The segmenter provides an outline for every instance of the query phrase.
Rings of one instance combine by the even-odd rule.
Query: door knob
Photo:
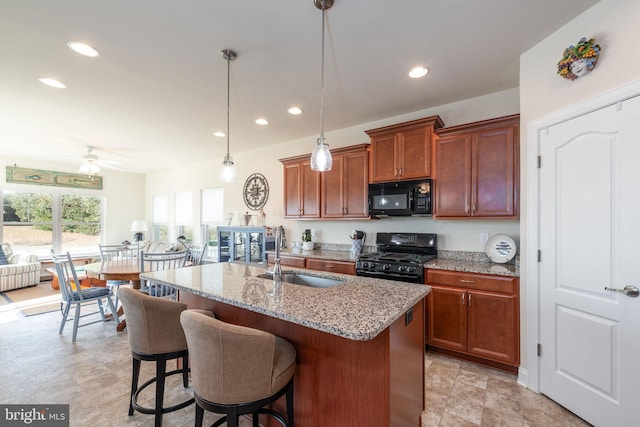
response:
[[[639,296],[640,294],[640,290],[636,287],[631,285],[627,285],[622,289],[620,289],[605,287],[605,290],[618,292],[626,295],[630,297],[635,298]]]

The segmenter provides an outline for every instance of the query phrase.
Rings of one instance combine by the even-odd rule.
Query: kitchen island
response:
[[[297,350],[297,368],[295,376],[295,417],[297,426],[419,426],[424,404],[424,299],[429,290],[428,286],[346,275],[306,271],[308,274],[339,279],[345,283],[328,288],[315,288],[283,282],[281,286],[276,286],[272,280],[257,277],[265,272],[264,267],[222,262],[173,270],[143,273],[142,277],[174,286],[180,290],[179,299],[192,308],[210,309],[223,321],[268,331],[291,342]],[[276,407],[282,410],[283,402],[277,402]]]

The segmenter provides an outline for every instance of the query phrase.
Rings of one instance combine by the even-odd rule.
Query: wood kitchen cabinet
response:
[[[355,275],[355,262],[339,261],[326,259],[314,258],[307,258],[306,263],[306,268],[312,270],[316,270],[323,271],[331,273],[348,274]]]
[[[333,163],[332,170],[321,173],[321,218],[364,218],[368,216],[368,162],[367,143],[357,146],[340,149],[332,150]]]
[[[286,266],[298,268],[305,268],[311,270],[317,270],[331,273],[348,274],[355,275],[355,261],[341,261],[319,258],[308,258],[301,256],[296,256],[284,255],[280,254],[281,266]],[[271,253],[267,253],[269,266],[275,264],[275,254]]]
[[[438,115],[421,119],[366,131],[370,137],[369,178],[369,183],[398,181],[427,178],[432,175],[431,142],[434,130],[442,127],[443,123]]]
[[[310,155],[306,155],[279,160],[284,164],[284,218],[319,218],[321,213],[320,210],[320,173],[316,171],[311,170],[310,159]]]
[[[304,257],[293,256],[285,255],[280,255],[281,266],[286,266],[298,268],[306,268],[306,261]],[[275,263],[275,254],[269,252],[267,255],[268,264],[272,267]]]
[[[426,282],[433,288],[427,297],[426,342],[430,349],[510,371],[515,373],[519,364],[519,333],[518,278],[436,270],[427,270]]]
[[[435,218],[518,218],[519,212],[519,114],[505,117],[467,124],[439,130],[435,139]]]

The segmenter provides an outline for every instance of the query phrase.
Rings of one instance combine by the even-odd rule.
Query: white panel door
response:
[[[640,299],[604,289],[609,288],[623,289],[627,284],[640,288],[640,96],[550,127],[540,138],[540,239],[541,261],[539,265],[540,301],[540,391],[578,415],[596,426],[640,426]]]

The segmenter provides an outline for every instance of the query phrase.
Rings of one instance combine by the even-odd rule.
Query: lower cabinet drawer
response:
[[[321,259],[311,258],[307,258],[306,269],[318,270],[343,274],[348,274],[355,275],[355,263],[353,262],[336,261]]]
[[[461,287],[468,289],[480,290],[505,293],[510,294],[514,294],[518,293],[518,279],[513,277],[488,275],[473,273],[465,273],[440,270],[427,269],[427,277],[426,281],[428,284],[454,286]]]
[[[293,256],[281,255],[280,258],[281,262],[281,266],[286,266],[298,268],[305,268],[305,257],[297,257]],[[275,255],[268,253],[268,261],[271,267],[275,262]]]

